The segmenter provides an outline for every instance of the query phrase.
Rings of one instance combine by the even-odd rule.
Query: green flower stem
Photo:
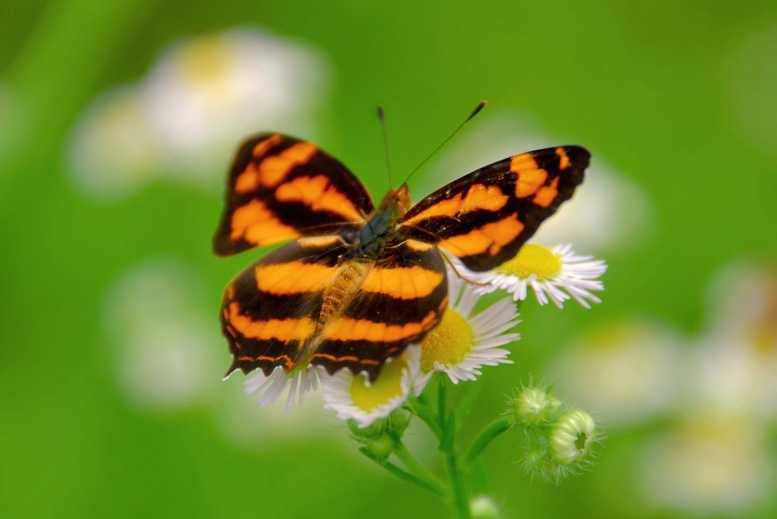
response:
[[[469,503],[469,498],[465,482],[463,473],[460,466],[457,454],[453,450],[445,453],[445,459],[452,490],[453,494],[452,505],[458,519],[471,519]]]
[[[444,488],[442,489],[438,488],[437,486],[417,477],[386,460],[382,460],[370,454],[366,449],[363,448],[358,450],[360,452],[380,466],[392,474],[401,479],[433,493],[443,498],[448,498],[448,493]]]
[[[443,437],[440,443],[440,449],[444,455],[447,470],[452,492],[452,507],[458,519],[471,519],[468,493],[465,480],[465,475],[461,469],[455,445],[456,423],[456,417],[454,413],[448,411],[447,390],[447,380],[444,374],[440,374],[438,389],[438,417],[443,433]]]
[[[441,496],[447,497],[449,494],[447,487],[433,474],[420,463],[415,458],[401,442],[395,446],[394,454],[416,478],[425,482],[429,488],[435,488],[434,492]]]
[[[463,459],[464,466],[469,467],[479,456],[492,440],[512,427],[514,423],[514,418],[510,415],[505,415],[495,420],[483,429],[470,446]]]
[[[487,471],[483,462],[482,458],[477,458],[470,468],[470,472],[472,495],[476,496],[483,495],[487,495],[491,493],[491,487]]]

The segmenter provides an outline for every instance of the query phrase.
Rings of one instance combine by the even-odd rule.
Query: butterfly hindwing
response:
[[[583,180],[584,172],[590,161],[590,153],[580,146],[563,146],[520,154],[479,169],[451,183],[428,196],[407,212],[402,220],[402,227],[409,236],[436,244],[460,258],[469,269],[480,271],[492,269],[515,256],[522,245],[534,234],[541,222],[555,212],[559,205],[571,197],[575,189]]]
[[[227,339],[234,359],[228,373],[238,369],[246,373],[258,368],[268,375],[277,365],[289,369],[295,365],[299,353],[314,335],[322,303],[322,293],[338,272],[338,257],[351,245],[337,235],[320,237],[301,238],[270,253],[239,274],[226,288],[220,316],[223,333]]]
[[[227,187],[226,206],[214,239],[214,251],[220,255],[230,255],[253,247],[269,245],[304,236],[317,236],[363,225],[367,216],[372,213],[374,206],[369,194],[357,178],[341,163],[313,144],[276,133],[253,136],[241,145],[231,168]]]
[[[366,370],[371,380],[375,379],[386,359],[399,355],[409,343],[419,340],[437,324],[447,304],[447,283],[445,265],[438,248],[432,245],[414,240],[407,240],[384,250],[370,270],[356,296],[344,310],[342,317],[333,323],[325,332],[311,359],[312,364],[321,365],[331,374],[345,366],[355,373]]]

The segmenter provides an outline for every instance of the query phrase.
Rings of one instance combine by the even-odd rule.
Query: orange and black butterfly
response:
[[[253,264],[237,276],[226,288],[220,318],[234,360],[227,374],[239,369],[246,373],[260,368],[268,376],[278,365],[287,371],[310,364],[320,366],[331,374],[343,368],[366,373],[374,381],[385,361],[402,353],[409,343],[419,340],[438,323],[447,305],[448,287],[441,248],[460,259],[467,268],[477,271],[489,270],[514,257],[540,224],[573,194],[590,162],[590,152],[579,146],[561,146],[516,155],[477,170],[441,188],[411,208],[406,183],[388,193],[376,209],[366,188],[344,165],[312,144],[279,134],[261,134],[248,139],[240,148],[229,173],[225,210],[213,242],[216,255],[230,255],[252,248],[291,241]]]

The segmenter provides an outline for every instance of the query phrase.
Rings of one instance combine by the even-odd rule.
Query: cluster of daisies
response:
[[[384,418],[403,405],[410,395],[419,395],[435,372],[444,372],[453,383],[476,380],[484,366],[512,363],[508,358],[510,352],[504,346],[520,339],[520,335],[511,331],[520,320],[514,301],[527,299],[530,287],[540,305],[552,302],[561,308],[564,302],[572,298],[588,309],[591,302],[601,302],[592,292],[605,289],[599,277],[608,269],[604,261],[576,255],[569,245],[549,249],[533,243],[524,245],[516,257],[495,269],[487,272],[471,272],[455,258],[448,257],[453,267],[448,267],[449,307],[438,324],[422,340],[410,345],[401,356],[388,360],[375,381],[370,382],[363,372],[355,376],[346,368],[331,376],[311,364],[289,372],[278,366],[268,377],[259,372],[246,382],[246,393],[258,397],[260,407],[273,403],[289,388],[286,405],[287,412],[297,399],[301,403],[306,392],[317,389],[320,381],[326,408],[335,411],[339,419],[352,420],[361,428],[367,427],[380,418]],[[507,290],[513,297],[505,297],[479,312],[474,311],[482,295],[499,289]]]

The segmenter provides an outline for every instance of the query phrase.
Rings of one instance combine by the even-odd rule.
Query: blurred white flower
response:
[[[672,411],[678,397],[678,388],[683,370],[681,353],[684,340],[677,332],[654,323],[633,321],[615,324],[597,330],[563,348],[550,369],[554,379],[563,383],[563,391],[575,397],[575,401],[594,411],[609,425],[626,425],[641,422]]]
[[[729,127],[731,131],[739,133],[743,144],[760,154],[768,154],[772,160],[777,160],[777,149],[774,145],[774,137],[777,133],[777,97],[774,92],[777,81],[777,61],[774,56],[777,45],[777,24],[772,16],[767,23],[761,27],[747,28],[738,35],[741,39],[737,43],[734,37],[727,39],[735,43],[728,53],[726,66],[721,69],[722,92],[726,95],[732,120]]]
[[[655,441],[640,464],[646,483],[643,487],[647,498],[655,505],[706,514],[741,514],[768,499],[775,484],[776,467],[769,443],[777,415],[777,272],[755,265],[741,262],[728,267],[713,281],[708,312],[710,319],[706,330],[689,348],[685,357],[681,391],[677,398],[680,422]]]
[[[429,168],[419,185],[419,189],[414,189],[414,197],[428,194],[448,182],[486,165],[525,151],[568,144],[578,144],[588,147],[594,157],[583,184],[576,190],[573,199],[564,204],[557,213],[542,224],[535,238],[544,243],[574,243],[577,248],[600,255],[612,250],[627,248],[645,242],[651,231],[652,205],[647,194],[636,182],[610,168],[599,150],[577,137],[559,136],[543,130],[541,124],[524,112],[503,110],[497,112],[486,108]]]
[[[312,116],[327,97],[331,75],[326,58],[312,46],[274,36],[262,31],[244,28],[179,42],[163,52],[146,77],[136,84],[113,90],[101,96],[85,112],[74,131],[70,152],[71,166],[76,183],[84,190],[101,198],[123,196],[153,177],[174,177],[186,182],[208,186],[220,186],[233,151],[242,139],[252,133],[271,130],[311,137],[314,133]]]
[[[745,412],[767,424],[773,422],[777,416],[777,273],[752,264],[739,263],[727,267],[715,280],[709,297],[710,303],[708,328],[692,351],[690,364],[689,397],[694,404],[712,408],[735,415]]]
[[[112,357],[118,383],[125,396],[138,407],[155,412],[167,412],[180,410],[201,402],[216,390],[222,375],[219,366],[219,346],[223,346],[213,319],[196,302],[204,299],[200,278],[194,270],[182,261],[170,258],[148,260],[124,272],[112,283],[103,299],[101,311],[104,327],[115,348]]]
[[[686,416],[681,424],[650,442],[638,464],[644,475],[640,486],[652,506],[659,510],[667,508],[706,515],[742,513],[767,497],[774,487],[775,472],[765,431],[745,416],[734,417],[723,415],[691,415]]]
[[[79,187],[96,196],[105,198],[125,195],[135,190],[152,177],[166,173],[164,152],[153,128],[143,113],[141,101],[134,88],[124,87],[105,94],[96,100],[83,116],[71,147],[72,172]]]

